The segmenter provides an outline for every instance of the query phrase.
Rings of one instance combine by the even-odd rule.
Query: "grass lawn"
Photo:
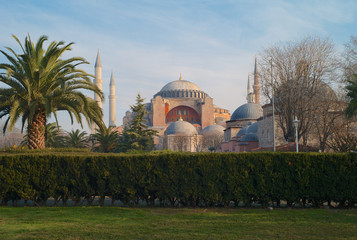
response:
[[[357,209],[344,210],[310,209],[276,209],[269,211],[262,209],[223,209],[219,208],[209,209],[143,208],[101,207],[45,207],[41,208],[29,207],[0,207],[0,239],[124,239],[250,239],[357,239]]]

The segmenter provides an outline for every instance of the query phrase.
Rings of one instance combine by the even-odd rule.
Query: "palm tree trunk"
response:
[[[28,145],[29,149],[44,149],[45,147],[45,134],[46,116],[44,112],[40,110],[38,110],[34,115],[32,122],[29,123],[28,128]]]

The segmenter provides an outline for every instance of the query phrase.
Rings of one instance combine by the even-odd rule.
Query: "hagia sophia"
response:
[[[157,150],[167,149],[196,152],[201,151],[244,152],[249,151],[253,151],[260,148],[271,148],[273,143],[272,120],[272,108],[271,104],[265,104],[263,107],[260,103],[260,91],[259,76],[257,64],[257,59],[255,58],[253,86],[251,86],[250,80],[248,75],[247,94],[247,103],[240,106],[231,115],[228,110],[215,105],[214,100],[208,93],[202,91],[200,87],[188,80],[184,80],[181,74],[178,80],[172,81],[163,86],[161,90],[154,94],[152,99],[145,106],[148,113],[145,117],[147,125],[153,129],[158,131],[158,136],[154,139]],[[112,73],[110,84],[109,107],[109,126],[116,126],[115,122],[115,85]],[[94,83],[102,90],[101,68],[102,68],[100,57],[98,52],[95,67],[95,76]],[[123,119],[123,124],[122,128],[128,125],[133,117],[131,112],[127,111]],[[277,144],[285,143],[281,135],[276,127],[276,140]],[[95,94],[95,98],[99,105],[102,106],[101,100]]]

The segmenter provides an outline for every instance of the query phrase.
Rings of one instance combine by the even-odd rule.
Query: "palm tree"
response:
[[[357,116],[357,74],[355,74],[353,80],[348,81],[348,85],[346,87],[347,91],[347,95],[350,101],[346,109],[346,114],[348,118],[352,118],[353,116]]]
[[[41,36],[35,46],[29,35],[25,39],[25,45],[23,46],[17,37],[13,35],[13,37],[18,43],[22,49],[22,53],[18,54],[11,48],[6,48],[10,54],[0,50],[10,63],[0,63],[0,81],[10,87],[8,88],[0,88],[0,118],[7,116],[3,132],[9,124],[9,130],[12,130],[17,120],[21,117],[22,127],[22,131],[27,122],[28,147],[31,149],[45,148],[45,128],[47,119],[52,113],[57,121],[57,111],[65,111],[69,114],[72,124],[75,118],[82,127],[82,118],[84,117],[89,124],[95,123],[99,127],[103,127],[102,118],[102,111],[96,102],[79,91],[83,89],[94,92],[103,98],[101,91],[90,81],[93,76],[84,71],[76,68],[79,65],[89,63],[80,57],[74,57],[67,59],[60,58],[64,52],[71,50],[72,43],[65,45],[63,41],[57,42],[55,41],[51,42],[46,50],[43,47],[44,42],[48,40],[47,36]]]
[[[65,145],[63,144],[64,140],[63,132],[60,128],[56,123],[47,123],[45,129],[45,146],[48,147],[55,147],[53,148],[60,147],[64,147]],[[28,146],[28,136],[26,133],[23,137],[23,141],[21,143],[22,146]]]
[[[81,131],[77,129],[76,131],[72,130],[71,132],[67,132],[67,134],[68,135],[64,136],[63,142],[64,141],[66,147],[81,148],[86,148],[87,146],[88,140],[87,133],[84,131],[81,132]]]
[[[97,129],[95,134],[91,135],[90,139],[93,143],[93,145],[92,150],[98,152],[106,152],[104,153],[112,152],[115,148],[118,142],[119,137],[119,133],[115,130],[113,126],[111,126],[107,128],[105,127],[101,129]]]

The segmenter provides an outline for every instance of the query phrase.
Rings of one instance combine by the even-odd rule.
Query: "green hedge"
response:
[[[164,206],[211,206],[237,204],[242,201],[248,206],[253,203],[259,203],[265,206],[271,202],[279,204],[280,200],[286,201],[288,205],[309,203],[319,207],[325,202],[335,202],[342,206],[352,206],[357,203],[357,154],[353,153],[340,154],[294,153],[246,153],[242,154],[228,153],[204,153],[194,154],[180,153],[123,155],[119,154],[93,155],[74,154],[66,155],[29,153],[0,155],[0,198],[3,204],[10,200],[15,201],[19,199],[30,200],[39,205],[45,203],[50,196],[57,202],[62,199],[64,206],[70,198],[78,205],[84,198],[90,206],[95,197],[100,197],[101,206],[106,196],[113,200],[121,200],[125,205],[138,204],[139,200],[146,201],[149,205],[153,205],[155,200]]]

